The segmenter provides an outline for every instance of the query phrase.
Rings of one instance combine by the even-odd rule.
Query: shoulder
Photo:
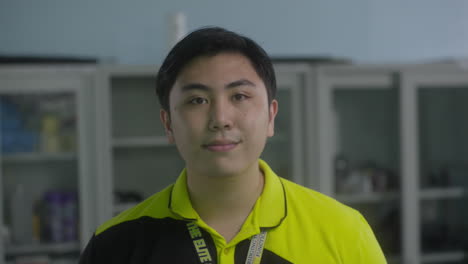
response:
[[[288,208],[288,213],[290,213],[293,218],[299,216],[313,222],[315,226],[326,228],[331,227],[332,230],[338,231],[341,233],[354,232],[357,226],[360,226],[365,221],[361,214],[356,210],[338,201],[331,197],[316,191],[294,183],[285,179],[281,179],[283,185],[285,190]]]
[[[287,199],[289,228],[295,229],[299,229],[298,234],[308,234],[315,238],[317,243],[323,243],[330,247],[335,249],[340,252],[340,257],[347,263],[385,263],[385,259],[379,245],[371,228],[360,212],[326,195],[283,179],[282,180]]]
[[[98,227],[95,233],[96,236],[105,231],[113,227],[121,225],[125,223],[127,227],[129,223],[142,218],[151,218],[160,219],[169,217],[173,217],[173,215],[169,209],[169,204],[171,197],[171,193],[173,186],[172,184],[161,191],[151,196],[145,200],[133,207],[128,209],[107,221]]]

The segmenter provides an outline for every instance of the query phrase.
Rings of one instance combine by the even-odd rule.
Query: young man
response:
[[[379,246],[369,226],[358,212],[323,195],[278,177],[265,162],[259,159],[267,139],[274,135],[274,123],[279,103],[275,100],[276,82],[272,64],[264,50],[250,39],[220,28],[204,28],[191,33],[177,44],[168,55],[161,67],[157,79],[157,92],[162,108],[160,116],[170,142],[175,143],[186,165],[175,184],[149,198],[135,207],[124,212],[98,228],[82,255],[80,263],[116,263],[120,264],[171,263],[181,264],[202,263],[236,264],[241,263],[279,264],[288,263],[304,264],[315,263],[378,264],[386,262]]]

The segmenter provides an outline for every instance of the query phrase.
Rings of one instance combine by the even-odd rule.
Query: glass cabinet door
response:
[[[390,263],[398,263],[401,253],[401,235],[400,178],[399,147],[400,143],[399,134],[399,90],[390,71],[386,72],[367,72],[363,70],[354,70],[350,68],[331,68],[325,69],[319,73],[318,87],[319,121],[320,171],[322,191],[335,197],[340,201],[356,209],[362,213],[372,228],[387,258]]]
[[[448,71],[440,70],[436,72],[416,73],[408,77],[408,86],[414,99],[415,104],[414,111],[417,118],[414,131],[416,142],[415,152],[417,159],[415,171],[417,176],[415,182],[417,197],[416,203],[419,218],[417,220],[420,258],[421,263],[465,263],[468,259],[468,195],[468,129],[468,77],[466,72]]]
[[[80,250],[80,238],[84,240],[89,239],[81,232],[84,231],[80,188],[82,173],[84,173],[79,147],[81,141],[80,126],[82,122],[78,105],[82,95],[79,91],[83,84],[77,79],[65,80],[50,78],[16,78],[1,74],[0,83],[0,176],[2,203],[2,236],[4,259],[7,263],[15,263],[19,261],[42,261],[46,263],[59,260],[65,263],[76,263]]]
[[[155,79],[158,68],[152,67],[116,67],[106,70],[104,84],[105,93],[100,100],[105,102],[103,111],[108,114],[102,122],[103,130],[107,129],[104,141],[109,143],[103,148],[107,151],[109,171],[107,173],[110,184],[108,191],[108,204],[103,207],[112,209],[105,215],[101,215],[102,222],[156,193],[174,182],[184,167],[184,164],[177,151],[175,145],[169,144],[159,117],[160,107],[155,91]],[[107,182],[101,185],[109,185]]]
[[[305,184],[304,161],[303,127],[302,117],[304,114],[303,107],[301,103],[302,93],[307,84],[307,72],[301,69],[285,66],[287,65],[276,65],[277,91],[276,98],[278,102],[278,113],[275,120],[275,133],[273,137],[269,138],[261,158],[265,160],[275,172],[279,176],[303,185]]]

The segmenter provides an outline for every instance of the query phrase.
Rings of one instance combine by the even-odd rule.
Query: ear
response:
[[[275,118],[277,114],[278,110],[278,101],[274,99],[270,104],[269,109],[269,119],[267,136],[271,138],[274,134],[274,124]]]
[[[173,143],[175,142],[172,129],[171,124],[170,116],[168,112],[162,109],[160,111],[160,118],[165,130],[169,143]]]

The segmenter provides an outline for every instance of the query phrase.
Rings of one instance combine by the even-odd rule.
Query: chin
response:
[[[206,173],[211,175],[215,177],[232,177],[240,174],[243,170],[242,166],[239,166],[235,164],[231,163],[232,164],[212,164],[211,166],[207,166],[207,170]]]
[[[233,177],[237,175],[241,174],[247,171],[251,167],[253,163],[257,164],[258,159],[251,160],[243,159],[225,158],[227,159],[219,159],[215,161],[210,161],[203,164],[209,164],[209,166],[203,166],[204,173],[208,174],[215,177]]]
[[[202,163],[200,163],[199,168],[206,175],[210,175],[214,177],[232,177],[240,174],[247,169],[250,164],[244,160],[238,160],[226,158],[218,159],[213,161],[209,161]]]

